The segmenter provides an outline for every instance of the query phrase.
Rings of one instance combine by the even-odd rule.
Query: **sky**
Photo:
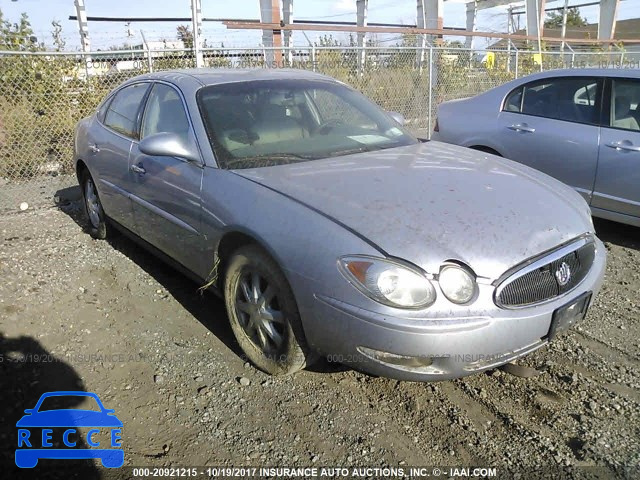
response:
[[[17,22],[22,12],[27,12],[38,40],[51,45],[51,21],[56,20],[61,22],[67,50],[77,50],[81,48],[77,22],[68,20],[69,15],[75,15],[74,0],[0,0],[0,8],[6,20]],[[175,40],[177,23],[132,23],[129,27],[123,23],[89,22],[89,32],[93,50],[126,44],[133,45],[142,44],[141,29],[148,41]],[[190,0],[86,0],[86,9],[89,16],[122,16],[190,17]],[[294,19],[355,21],[356,0],[294,0]],[[415,0],[369,0],[368,21],[373,22],[402,23],[415,23]],[[210,46],[254,46],[261,43],[261,31],[229,31],[221,23],[205,22],[203,26],[204,37]],[[218,18],[259,18],[259,0],[236,0],[232,2],[219,0],[202,0],[203,17]],[[507,31],[507,20],[506,7],[498,7],[479,12],[476,30],[502,32]],[[466,23],[465,6],[462,0],[444,0],[444,26],[464,28]],[[618,19],[640,18],[640,0],[622,0],[618,12]],[[597,22],[598,6],[580,8],[582,15],[591,23]],[[296,31],[293,44],[306,45],[308,40],[300,33]],[[386,36],[379,39],[389,46],[395,44],[395,36]],[[473,42],[476,48],[485,46],[488,40],[478,38]],[[307,32],[310,42],[316,42],[319,32]],[[562,6],[563,2],[547,0],[547,7]],[[583,0],[570,0],[569,4],[591,3]],[[343,41],[344,35],[333,33],[335,38]],[[520,22],[524,25],[525,20],[523,15]]]

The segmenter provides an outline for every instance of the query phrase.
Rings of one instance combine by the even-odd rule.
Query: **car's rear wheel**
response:
[[[109,233],[109,229],[96,186],[88,170],[84,170],[81,175],[81,183],[85,208],[88,220],[88,232],[93,238],[100,239],[105,239]]]
[[[250,361],[260,369],[272,375],[283,375],[295,373],[311,363],[315,357],[306,344],[297,305],[289,284],[277,264],[269,255],[256,245],[248,245],[239,249],[232,255],[225,274],[224,289],[226,307],[231,326],[238,343]]]

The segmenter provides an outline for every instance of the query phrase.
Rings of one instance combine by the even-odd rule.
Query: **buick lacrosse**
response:
[[[385,112],[345,84],[319,74],[295,70],[185,70],[144,75],[129,80],[107,96],[94,114],[78,123],[75,140],[75,163],[86,206],[90,235],[104,239],[115,227],[224,298],[231,328],[245,355],[259,368],[273,375],[297,372],[322,355],[372,374],[410,380],[440,380],[459,377],[504,364],[535,350],[584,317],[601,285],[605,267],[605,249],[595,235],[588,205],[575,191],[545,174],[497,156],[452,145],[418,140],[403,127],[401,115]]]

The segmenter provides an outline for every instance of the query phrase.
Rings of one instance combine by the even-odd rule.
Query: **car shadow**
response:
[[[152,277],[177,301],[195,318],[206,328],[214,334],[226,347],[240,358],[245,359],[244,355],[236,341],[229,324],[223,301],[210,291],[200,291],[201,285],[176,270],[136,243],[125,235],[116,233],[108,241],[112,247],[126,256]],[[56,203],[59,209],[71,217],[79,227],[86,231],[88,224],[82,201],[82,196],[79,186],[75,186],[59,190],[56,194]]]
[[[123,234],[117,234],[108,240],[111,246],[129,258],[151,276],[192,315],[206,328],[214,334],[227,348],[244,361],[248,361],[237,342],[230,327],[224,304],[221,298],[208,291],[200,291],[200,285],[157,258],[151,253]],[[79,227],[86,231],[88,223],[82,201],[82,195],[79,185],[58,190],[55,195],[56,203],[59,209],[71,217]],[[308,367],[307,371],[315,373],[332,373],[351,370],[350,368],[338,363],[330,361],[322,357],[312,365]]]
[[[17,445],[17,429],[16,424],[24,414],[24,410],[34,407],[43,393],[57,391],[85,391],[84,383],[72,366],[51,354],[36,340],[30,336],[7,337],[0,331],[0,406],[0,467],[2,471],[0,477],[17,479],[24,478],[55,479],[62,478],[97,479],[102,478],[102,473],[92,460],[40,460],[34,469],[19,469],[15,463],[15,452]],[[69,409],[76,407],[81,401],[81,397],[67,397],[62,398],[57,408]],[[85,442],[78,437],[75,448],[87,448]],[[39,441],[34,430],[31,437],[35,437],[34,444]]]
[[[594,218],[594,223],[597,235],[602,241],[614,244],[623,247],[633,249],[640,251],[640,228],[620,223],[598,218]]]

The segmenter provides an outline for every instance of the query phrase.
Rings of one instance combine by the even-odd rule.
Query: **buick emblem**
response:
[[[566,286],[571,279],[571,270],[569,266],[565,261],[560,266],[555,272],[555,276],[560,286]]]

